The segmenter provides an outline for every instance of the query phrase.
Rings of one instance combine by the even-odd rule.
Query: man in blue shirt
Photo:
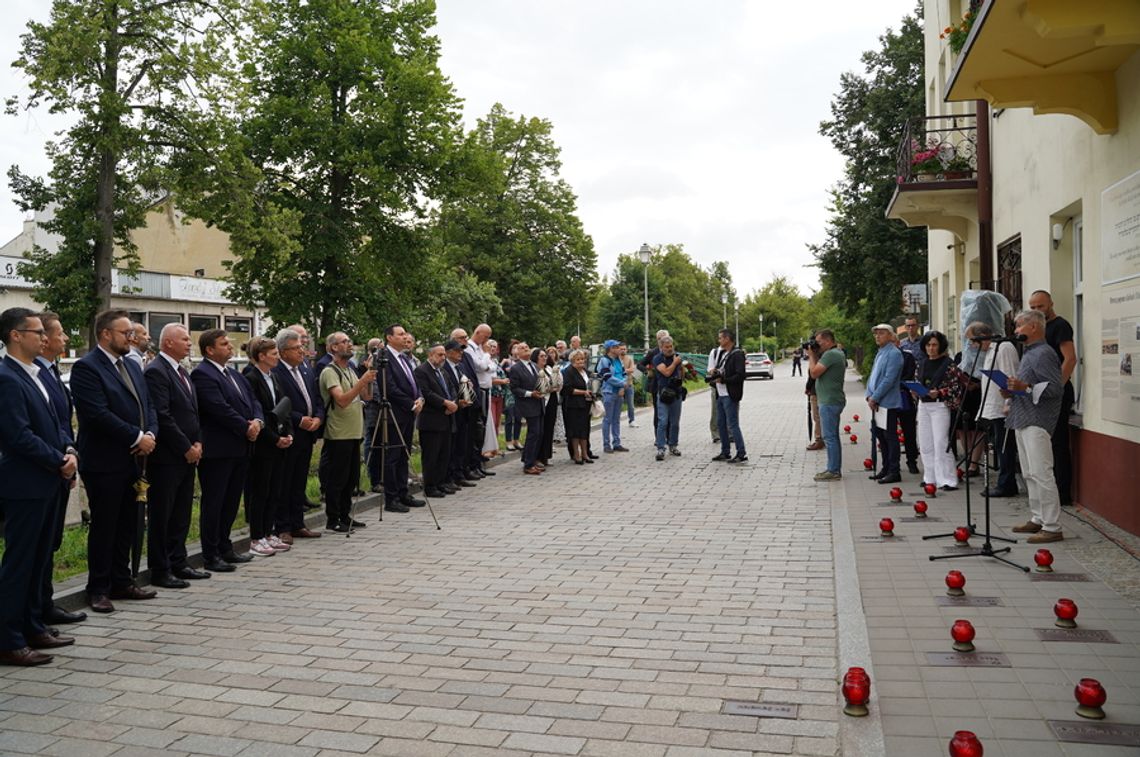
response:
[[[889,324],[881,323],[873,327],[872,331],[878,348],[867,384],[866,395],[867,402],[873,414],[873,433],[878,442],[882,456],[882,466],[876,478],[880,484],[901,482],[900,465],[900,449],[896,431],[898,422],[897,413],[901,405],[900,380],[903,363],[903,354],[894,342],[894,330]]]
[[[598,360],[597,373],[602,385],[602,398],[605,412],[602,427],[603,445],[605,453],[629,451],[620,444],[620,422],[626,389],[626,373],[617,351],[621,345],[619,341],[611,339],[604,343],[605,354]]]

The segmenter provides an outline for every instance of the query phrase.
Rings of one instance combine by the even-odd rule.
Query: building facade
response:
[[[193,342],[193,356],[198,357],[197,338],[201,332],[215,328],[225,328],[234,344],[241,345],[270,325],[263,310],[247,308],[232,302],[224,295],[226,270],[223,263],[230,258],[228,235],[197,220],[186,221],[178,212],[171,200],[164,200],[147,215],[146,225],[133,233],[141,264],[139,274],[132,276],[123,271],[113,271],[112,306],[129,311],[133,320],[145,324],[155,342],[164,325],[174,322],[188,326]],[[0,310],[13,306],[42,307],[33,298],[33,284],[20,274],[19,267],[25,253],[38,246],[51,253],[58,249],[59,239],[44,231],[42,224],[50,219],[50,210],[25,223],[23,232],[0,248]],[[79,331],[75,324],[68,324],[69,328]]]
[[[925,7],[925,68],[927,115],[905,125],[898,153],[899,185],[886,215],[928,230],[928,282],[931,323],[960,345],[962,293],[974,289],[993,289],[1007,296],[1015,312],[1027,306],[1029,294],[1038,289],[1050,291],[1057,312],[1074,326],[1078,365],[1073,377],[1077,400],[1072,426],[1075,501],[1133,533],[1140,533],[1140,369],[1140,356],[1140,3],[1130,0],[1085,3],[1042,0],[927,0]],[[962,50],[952,51],[945,30],[958,27],[969,12]]]

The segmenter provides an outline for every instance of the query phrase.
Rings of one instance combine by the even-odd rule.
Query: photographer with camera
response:
[[[815,390],[817,395],[823,438],[827,453],[827,468],[813,477],[817,481],[832,481],[841,479],[842,454],[839,437],[839,420],[846,402],[843,388],[846,366],[845,355],[837,346],[833,332],[828,329],[820,329],[813,338],[802,345],[809,359],[808,375],[816,381]]]
[[[659,340],[661,351],[653,360],[657,381],[657,407],[658,423],[656,429],[656,460],[662,462],[665,458],[666,445],[672,456],[681,456],[678,446],[679,427],[682,405],[685,396],[683,363],[682,357],[675,352],[673,339],[667,336]]]
[[[735,345],[732,333],[727,329],[721,329],[718,334],[720,355],[715,366],[708,371],[705,381],[711,385],[717,406],[717,419],[722,451],[712,460],[738,463],[748,461],[745,446],[739,423],[739,405],[742,399],[744,382],[746,377],[744,352]],[[731,455],[730,442],[735,442],[736,456]]]

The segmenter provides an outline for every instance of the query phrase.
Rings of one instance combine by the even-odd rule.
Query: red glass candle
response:
[[[923,487],[925,494],[929,497],[933,498],[937,496],[937,486],[932,483],[926,483]]]
[[[1076,713],[1083,717],[1091,719],[1105,719],[1105,713],[1102,708],[1107,699],[1107,694],[1104,688],[1097,680],[1090,678],[1082,678],[1075,687],[1074,694],[1078,703]]]
[[[851,667],[844,676],[842,684],[842,691],[846,704],[844,708],[844,713],[851,716],[860,717],[868,715],[868,705],[870,694],[870,680],[864,669],[857,667]]]
[[[905,437],[903,434],[899,434],[897,437],[900,444],[905,442]]]
[[[954,640],[953,649],[959,652],[971,652],[975,651],[975,647],[972,642],[975,637],[975,630],[970,621],[962,619],[958,619],[954,623],[951,629],[951,635]]]
[[[853,419],[856,423],[857,422],[860,420],[860,416],[856,414],[857,415],[853,415]]]
[[[852,444],[856,444],[858,439],[857,435],[851,433],[850,437],[850,441]]]
[[[968,527],[961,526],[954,529],[954,538],[958,544],[967,544],[970,536],[970,531]]]
[[[945,578],[945,582],[948,588],[947,595],[952,596],[965,596],[964,587],[966,580],[963,574],[957,570],[950,570]]]
[[[889,495],[892,501],[900,501],[903,493],[900,487],[892,487],[889,492]]]
[[[1076,604],[1073,600],[1066,598],[1057,599],[1053,609],[1056,617],[1055,626],[1062,628],[1076,628],[1077,624],[1075,620],[1078,614],[1078,608]]]
[[[1039,572],[1053,572],[1052,566],[1054,558],[1050,550],[1046,549],[1038,549],[1034,555],[1034,560],[1036,564],[1036,570]]]
[[[894,521],[890,517],[885,517],[880,520],[879,524],[881,531],[881,535],[885,537],[893,536]]]
[[[871,458],[865,458],[863,462],[865,470],[873,470],[874,464]]]
[[[923,500],[919,500],[914,503],[914,510],[917,518],[927,518],[928,504]]]
[[[844,425],[843,429],[844,433],[850,433],[851,431],[851,426],[849,425]]]
[[[974,733],[969,731],[957,731],[950,742],[949,747],[949,754],[953,757],[983,757],[984,752],[982,744]]]
[[[958,479],[960,480],[964,478],[965,474],[965,472],[962,468],[958,467],[956,470],[956,474]]]

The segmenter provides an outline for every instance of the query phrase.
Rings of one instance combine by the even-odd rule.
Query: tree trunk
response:
[[[103,121],[100,127],[99,165],[96,186],[95,211],[97,226],[97,234],[94,240],[95,291],[99,312],[110,308],[112,289],[112,276],[114,260],[114,212],[118,154],[114,145],[120,117],[118,107],[113,105],[103,111]],[[117,85],[120,44],[118,33],[118,5],[112,2],[106,11],[106,28],[108,35],[104,50],[103,72],[101,86],[105,102],[114,103],[118,96]],[[93,347],[98,342],[92,322],[89,344]]]

